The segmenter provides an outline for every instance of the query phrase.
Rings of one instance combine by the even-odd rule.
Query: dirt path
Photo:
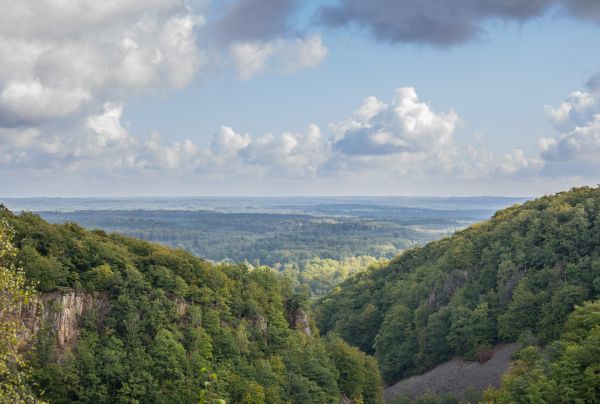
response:
[[[494,349],[494,356],[484,363],[465,361],[461,359],[454,359],[442,364],[423,374],[404,379],[385,389],[383,398],[389,403],[396,395],[403,393],[413,397],[418,397],[427,393],[441,394],[450,393],[460,398],[467,390],[472,389],[483,391],[489,386],[498,386],[502,376],[508,368],[511,356],[519,347],[517,343],[498,345]]]

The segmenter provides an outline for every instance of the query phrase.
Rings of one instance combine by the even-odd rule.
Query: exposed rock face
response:
[[[292,328],[301,330],[305,335],[309,336],[313,335],[310,327],[309,319],[306,313],[301,307],[295,310],[293,315]]]
[[[72,347],[76,341],[80,334],[79,322],[83,314],[95,311],[101,319],[108,312],[108,301],[106,296],[102,294],[93,294],[76,291],[72,291],[63,293],[59,292],[43,294],[33,302],[21,310],[21,317],[28,330],[31,335],[37,333],[42,326],[49,326],[56,332],[57,340],[57,347],[61,350]]]
[[[268,323],[265,317],[264,317],[260,315],[253,319],[252,322],[253,326],[259,330],[260,330],[264,337],[265,335],[266,337],[268,330]]]
[[[177,313],[180,317],[186,315],[188,311],[189,306],[187,302],[180,300],[176,300],[177,309]]]
[[[355,401],[349,398],[345,395],[342,395],[340,399],[340,404],[356,404]]]

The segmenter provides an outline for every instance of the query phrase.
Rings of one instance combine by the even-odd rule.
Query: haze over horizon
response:
[[[572,0],[505,1],[463,1],[449,6],[442,1],[286,0],[168,0],[104,2],[83,1],[59,2],[24,0],[17,4],[5,1],[0,22],[0,184],[2,197],[58,196],[162,196],[217,195],[225,196],[356,195],[468,196],[473,195],[537,196],[595,183],[600,169],[600,55],[592,45],[600,41],[600,2]]]

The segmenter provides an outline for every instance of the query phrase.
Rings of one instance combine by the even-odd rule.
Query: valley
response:
[[[22,267],[23,278],[41,293],[13,313],[22,323],[21,334],[30,347],[26,357],[33,394],[53,403],[64,399],[88,402],[191,402],[195,396],[212,397],[208,402],[387,403],[520,402],[534,391],[550,403],[565,395],[597,394],[590,374],[600,362],[595,353],[600,314],[600,281],[600,188],[577,188],[570,191],[525,202],[497,211],[490,218],[428,243],[422,240],[390,259],[370,257],[321,258],[268,266],[206,260],[185,251],[99,229],[89,230],[67,219],[64,224],[51,224],[35,213],[14,214],[2,207],[4,245],[16,252],[2,256],[2,275],[10,276],[12,268]],[[125,223],[134,215],[158,218],[172,212],[182,225],[198,211],[75,211],[71,213],[87,226],[96,227],[84,218]],[[275,218],[256,221],[246,227],[273,226],[281,220],[337,220],[350,215],[322,217],[303,213],[259,213]],[[454,224],[475,216],[455,209],[448,219]],[[42,212],[60,223],[70,212]],[[249,218],[242,216],[231,228],[243,229]],[[420,209],[417,220],[429,221]],[[238,218],[239,213],[214,213]],[[435,210],[429,216],[448,216]],[[561,375],[571,371],[568,381]]]

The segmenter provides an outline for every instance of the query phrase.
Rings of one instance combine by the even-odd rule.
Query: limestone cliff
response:
[[[312,335],[312,331],[311,331],[309,319],[307,313],[302,308],[298,308],[293,312],[292,324],[292,328],[302,331],[305,335],[310,336]]]
[[[58,292],[43,294],[21,310],[21,317],[30,335],[35,334],[41,327],[46,326],[50,327],[56,334],[57,340],[57,347],[61,350],[72,347],[81,333],[79,325],[82,315],[94,311],[100,319],[108,312],[108,298],[103,294],[95,294],[76,291],[70,291],[68,292]]]

